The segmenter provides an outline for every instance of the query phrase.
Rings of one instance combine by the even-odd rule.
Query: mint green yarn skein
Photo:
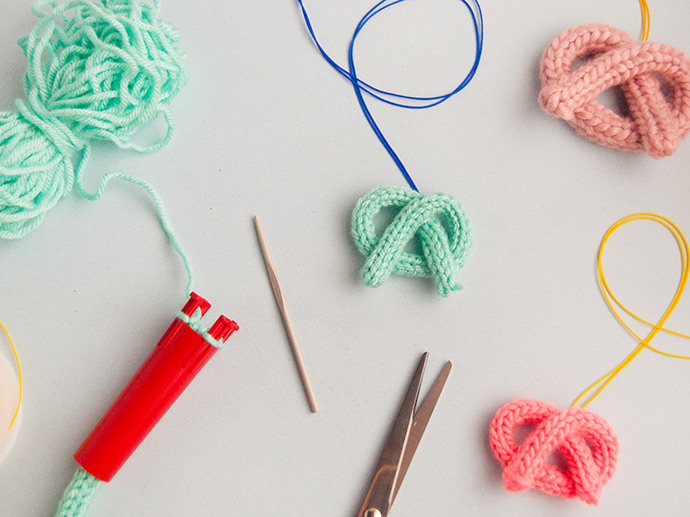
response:
[[[360,273],[365,284],[371,287],[380,287],[391,274],[421,277],[434,277],[438,294],[446,296],[461,288],[454,280],[455,271],[462,266],[471,247],[471,234],[468,220],[459,202],[449,195],[443,194],[424,195],[407,188],[389,186],[374,189],[358,201],[352,216],[352,234],[359,251],[368,258]],[[400,209],[392,223],[388,226],[381,237],[377,236],[373,219],[383,207],[392,207]],[[404,250],[405,246],[417,233],[419,237],[423,254],[419,255]],[[443,226],[442,219],[448,224]]]
[[[130,148],[143,152],[153,151],[167,144],[173,129],[168,109],[169,104],[187,81],[181,58],[176,48],[177,34],[173,28],[157,19],[160,2],[148,3],[132,0],[75,0],[63,5],[51,0],[38,0],[32,10],[40,19],[33,31],[19,42],[28,60],[24,84],[28,100],[16,102],[17,112],[0,112],[0,239],[17,239],[35,229],[43,220],[47,212],[70,193],[76,183],[81,194],[89,198],[81,182],[81,173],[89,158],[89,140],[108,140],[123,148]],[[159,143],[149,146],[138,146],[131,138],[142,125],[152,122],[162,115],[168,126],[167,134]]]

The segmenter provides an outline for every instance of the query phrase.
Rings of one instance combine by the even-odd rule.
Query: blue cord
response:
[[[483,15],[478,0],[460,0],[468,9],[472,17],[476,43],[476,55],[473,65],[465,77],[455,89],[446,94],[432,97],[410,96],[379,89],[358,78],[356,71],[354,59],[354,48],[357,37],[368,22],[376,15],[388,8],[407,0],[381,0],[365,14],[359,22],[350,41],[348,59],[348,71],[337,64],[325,51],[318,41],[302,0],[297,0],[300,6],[309,33],[321,55],[335,70],[352,83],[359,103],[367,121],[381,143],[390,155],[411,188],[419,193],[417,187],[401,160],[387,140],[373,117],[364,99],[363,92],[387,104],[408,109],[425,109],[441,104],[465,88],[473,78],[478,68],[482,53],[484,32],[483,27]],[[476,11],[472,6],[476,6]]]

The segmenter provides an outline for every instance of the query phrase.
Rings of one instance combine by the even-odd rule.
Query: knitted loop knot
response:
[[[569,29],[556,38],[544,52],[541,63],[541,77],[542,89],[539,95],[539,103],[548,113],[564,119],[581,135],[599,144],[621,150],[646,152],[656,159],[671,155],[690,131],[690,59],[678,50],[663,44],[633,41],[628,34],[613,27],[599,24],[590,24]],[[620,86],[628,106],[629,116],[621,116],[595,101],[597,95],[614,86]],[[585,60],[579,68],[573,70],[574,63]]]
[[[143,151],[152,151],[166,144],[172,130],[167,110],[170,101],[180,90],[186,79],[179,54],[174,46],[177,36],[174,30],[157,19],[158,3],[152,5],[135,0],[74,0],[64,5],[48,0],[39,0],[33,10],[40,19],[33,31],[19,42],[29,62],[24,83],[28,101],[17,101],[17,112],[0,112],[0,238],[19,238],[35,228],[42,220],[49,209],[71,192],[75,180],[81,193],[80,173],[89,155],[88,141],[92,139],[109,140],[122,147]],[[141,126],[158,118],[162,114],[168,123],[168,133],[159,143],[146,147],[132,142],[131,137]]]
[[[519,399],[507,404],[498,411],[491,425],[490,434],[490,443],[496,457],[504,469],[503,477],[505,488],[510,491],[525,491],[531,487],[549,494],[565,498],[577,497],[590,504],[597,504],[603,487],[614,474],[618,455],[618,439],[610,425],[600,416],[586,409],[575,407],[562,410],[540,401],[529,399]],[[514,441],[513,434],[516,428],[525,425],[535,425],[534,431],[519,445]],[[567,464],[567,471],[548,463],[549,456],[557,450],[561,452]]]
[[[434,277],[438,293],[445,296],[460,288],[454,280],[454,271],[462,266],[470,247],[470,233],[468,221],[459,202],[450,196],[442,194],[422,195],[409,189],[394,187],[381,187],[370,192],[359,200],[353,212],[352,221],[352,232],[357,248],[368,258],[361,272],[364,283],[372,287],[378,287],[392,274],[423,277]],[[374,218],[383,207],[393,207],[401,209],[394,220],[386,229],[380,239],[376,234]],[[419,236],[423,255],[403,251],[404,247],[415,235]],[[441,217],[447,225],[442,224]]]

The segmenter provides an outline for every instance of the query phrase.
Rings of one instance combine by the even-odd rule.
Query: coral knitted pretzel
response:
[[[498,410],[490,426],[490,438],[491,448],[504,470],[503,476],[505,488],[510,491],[524,491],[533,488],[555,496],[567,498],[577,497],[590,504],[597,504],[603,488],[614,474],[618,455],[618,440],[611,426],[600,416],[585,408],[642,352],[648,349],[664,356],[690,360],[690,356],[673,354],[652,346],[650,342],[661,332],[689,339],[690,335],[666,328],[665,324],[678,305],[690,277],[690,246],[682,231],[670,220],[654,213],[638,213],[623,218],[610,227],[602,240],[597,259],[598,279],[606,304],[619,322],[632,334],[638,345],[620,364],[594,382],[577,397],[570,408],[563,410],[537,400],[529,399],[516,399]],[[681,255],[681,278],[671,302],[656,324],[646,320],[625,307],[613,293],[604,275],[603,256],[607,242],[619,228],[636,221],[650,221],[662,225],[673,235]],[[619,310],[651,329],[645,338],[635,332],[622,317]],[[520,426],[534,426],[525,440],[519,445],[513,435]],[[561,452],[565,465],[549,461],[555,451]]]
[[[625,151],[646,152],[656,159],[673,154],[682,140],[690,133],[690,59],[677,49],[663,44],[634,41],[627,33],[614,27],[600,24],[590,24],[572,28],[562,33],[544,52],[541,63],[541,77],[542,89],[539,95],[539,103],[548,113],[564,119],[581,135],[599,144]],[[629,116],[621,116],[596,101],[598,95],[608,89],[620,85],[628,106]],[[573,64],[584,59],[584,64],[573,71]]]
[[[600,416],[586,409],[573,407],[563,410],[540,401],[529,399],[519,399],[504,405],[497,413],[490,427],[490,443],[496,457],[504,469],[503,478],[506,491],[523,491],[533,488],[557,496],[567,498],[577,497],[590,504],[597,504],[603,488],[615,472],[618,453],[618,438],[610,425]],[[512,436],[516,428],[525,425],[536,425],[536,429],[519,446]],[[548,463],[549,456],[557,450],[561,451],[569,469],[565,470]]]

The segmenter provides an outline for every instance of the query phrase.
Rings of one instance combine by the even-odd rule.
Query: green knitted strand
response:
[[[82,468],[79,467],[65,492],[57,510],[56,517],[80,517],[85,515],[96,489],[101,482]]]
[[[468,220],[459,202],[450,196],[443,194],[422,195],[410,189],[397,187],[380,187],[363,196],[357,203],[352,216],[352,234],[359,251],[368,258],[360,273],[364,283],[371,287],[380,287],[391,274],[421,277],[434,277],[438,294],[445,296],[461,288],[454,280],[455,270],[462,267],[471,246],[471,234]],[[383,233],[382,237],[377,236],[374,223],[374,218],[383,207],[393,207],[401,209],[394,220]],[[405,247],[416,233],[419,237],[423,253],[419,255],[405,251]],[[446,227],[442,224],[442,220],[446,222]]]
[[[187,253],[181,246],[177,237],[173,231],[168,220],[162,201],[152,186],[140,178],[124,174],[116,173],[108,173],[103,176],[95,193],[89,193],[83,185],[81,180],[80,171],[77,171],[76,182],[77,191],[85,198],[91,201],[99,200],[110,180],[115,179],[131,183],[142,187],[149,195],[153,200],[160,223],[172,246],[182,260],[187,274],[187,279],[186,292],[188,296],[192,292],[194,280],[194,276],[190,260]],[[86,153],[89,152],[87,147]]]
[[[197,309],[191,316],[186,315],[183,311],[177,311],[177,318],[185,323],[195,331],[210,345],[219,349],[224,349],[224,341],[216,339],[209,333],[210,328],[206,328],[201,321],[202,316],[201,309]]]

